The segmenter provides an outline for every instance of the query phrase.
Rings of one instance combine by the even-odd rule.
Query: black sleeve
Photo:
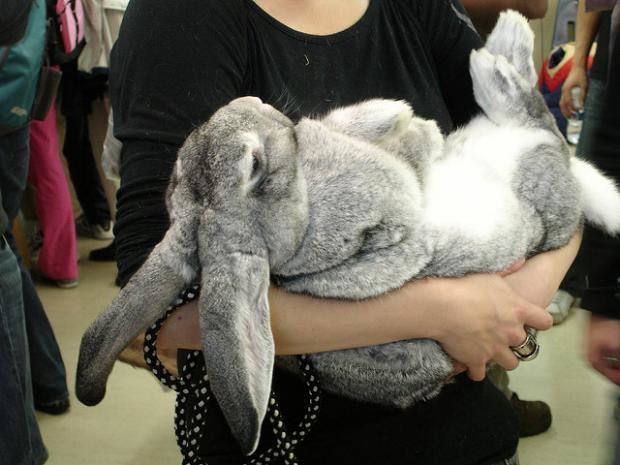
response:
[[[456,127],[465,124],[480,110],[474,99],[471,78],[469,71],[469,59],[471,51],[482,46],[482,40],[473,25],[462,5],[456,0],[431,0],[423,2],[418,2],[420,23],[428,38],[433,56],[442,93]]]
[[[114,134],[123,144],[121,156],[121,185],[117,197],[118,209],[115,230],[120,281],[123,286],[142,263],[155,244],[161,240],[168,226],[164,195],[178,149],[191,130],[208,119],[215,110],[239,95],[243,82],[246,62],[245,7],[241,0],[133,0],[126,11],[119,36],[112,53],[110,82],[112,103],[114,110]]]

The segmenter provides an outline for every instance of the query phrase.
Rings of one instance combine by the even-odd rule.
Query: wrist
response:
[[[408,314],[411,321],[404,327],[413,329],[413,334],[408,334],[406,338],[418,338],[422,337],[440,341],[444,340],[451,327],[451,316],[450,305],[451,301],[454,297],[456,279],[446,278],[428,278],[416,281],[412,284],[410,289],[411,295],[409,302],[413,302],[416,307],[414,312],[409,311]]]

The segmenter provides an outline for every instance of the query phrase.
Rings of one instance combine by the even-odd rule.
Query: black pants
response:
[[[92,101],[103,96],[107,80],[107,74],[93,75],[77,71],[77,62],[74,61],[62,67],[62,102],[61,109],[65,119],[65,136],[63,148],[63,154],[67,160],[71,180],[75,190],[77,198],[86,217],[91,224],[106,225],[111,219],[110,210],[97,168],[90,140],[88,116],[92,113]]]

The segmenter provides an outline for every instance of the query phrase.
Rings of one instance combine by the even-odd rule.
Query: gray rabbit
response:
[[[412,279],[502,270],[516,260],[566,244],[584,218],[612,233],[620,231],[620,196],[612,182],[587,163],[572,158],[540,94],[535,89],[536,76],[532,60],[533,35],[525,19],[515,12],[504,13],[483,49],[471,53],[470,65],[476,100],[485,113],[444,139],[434,122],[415,117],[406,102],[376,99],[332,111],[320,120],[305,118],[295,125],[287,117],[254,97],[238,98],[216,112],[209,121],[192,133],[180,151],[167,194],[170,228],[139,271],[86,332],[81,342],[76,394],[87,405],[97,404],[104,397],[106,380],[119,353],[137,335],[160,317],[180,290],[200,276],[202,289],[199,304],[201,338],[212,389],[233,433],[246,454],[255,450],[267,408],[274,362],[293,369],[289,357],[275,357],[266,292],[272,280],[290,291],[320,296],[359,300],[389,292]],[[413,340],[377,346],[311,355],[325,390],[362,400],[406,407],[437,394],[453,372],[452,359],[432,340]]]

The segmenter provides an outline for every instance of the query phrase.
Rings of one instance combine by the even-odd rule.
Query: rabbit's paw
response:
[[[534,42],[534,34],[530,27],[526,18],[518,12],[509,9],[508,11],[502,12],[493,30],[486,41],[485,48],[493,55],[501,55],[514,65],[517,70],[521,75],[530,85],[534,86],[538,82],[533,60]]]
[[[427,154],[427,160],[429,163],[438,158],[443,154],[444,138],[438,125],[435,120],[430,120],[414,117],[409,124],[408,131],[419,146],[418,150],[426,154]]]

